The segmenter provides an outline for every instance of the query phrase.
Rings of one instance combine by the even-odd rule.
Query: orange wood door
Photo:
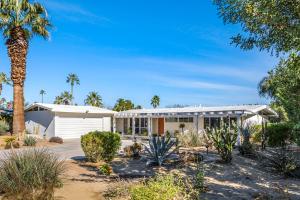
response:
[[[163,135],[164,133],[164,118],[159,118],[158,121],[158,133],[159,135]]]

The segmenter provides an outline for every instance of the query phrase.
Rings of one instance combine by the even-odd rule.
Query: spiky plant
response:
[[[74,92],[73,94],[74,90],[74,85],[77,84],[75,85],[80,85],[80,81],[78,76],[75,74],[72,73],[68,75],[67,78],[66,82],[69,83],[70,83],[71,87],[71,89],[70,93],[72,97],[74,97]],[[73,99],[71,100],[71,104],[73,104]]]
[[[47,29],[51,26],[47,18],[47,13],[44,7],[39,3],[28,0],[0,0],[0,28],[6,40],[6,44],[11,62],[11,79],[13,83],[14,93],[13,116],[13,134],[21,134],[25,130],[24,111],[24,83],[26,75],[26,62],[30,38],[35,35],[41,36],[45,39],[49,37],[49,33]]]
[[[98,107],[103,107],[102,97],[96,92],[90,92],[84,102],[85,102],[85,105],[88,105]]]
[[[177,151],[177,149],[180,147],[175,147],[176,145],[177,141],[173,139],[170,138],[172,137],[158,136],[151,136],[149,140],[149,147],[145,146],[145,149],[148,154],[148,159],[147,165],[155,165],[162,166],[163,164],[170,155]],[[174,149],[171,148],[173,148],[174,146]]]
[[[54,103],[55,104],[66,105],[70,105],[72,101],[73,97],[69,92],[65,91],[62,93],[61,94],[61,95],[56,97]]]
[[[222,121],[221,120],[221,124],[220,128],[215,128],[209,129],[207,130],[208,134],[208,136],[212,139],[214,147],[215,147],[220,155],[223,162],[226,163],[230,163],[232,160],[232,153],[235,143],[236,145],[238,133],[238,129],[234,124],[230,127]]]

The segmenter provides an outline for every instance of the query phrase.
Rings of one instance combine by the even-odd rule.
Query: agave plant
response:
[[[149,140],[149,147],[145,146],[145,149],[148,154],[148,159],[147,165],[155,165],[162,166],[168,157],[176,151],[177,151],[178,147],[175,147],[177,143],[177,141],[173,139],[170,138],[172,137],[158,136],[151,136]],[[172,147],[174,147],[173,151],[172,148]]]

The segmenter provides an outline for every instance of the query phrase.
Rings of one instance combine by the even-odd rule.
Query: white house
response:
[[[35,103],[28,107],[25,111],[25,120],[26,128],[30,133],[44,137],[51,138],[49,137],[57,136],[65,139],[74,138],[80,138],[80,136],[85,134],[91,131],[99,130],[100,131],[112,131],[112,119],[115,113],[115,112],[110,110],[96,107],[86,106],[75,106],[65,105],[47,104]]]

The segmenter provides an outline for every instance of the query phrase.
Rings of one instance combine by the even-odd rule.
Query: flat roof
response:
[[[210,115],[219,114],[248,114],[258,114],[263,112],[265,114],[263,115],[272,116],[277,116],[276,112],[272,110],[269,106],[265,105],[236,105],[234,106],[223,106],[205,107],[201,106],[177,108],[167,108],[145,109],[137,109],[119,112],[120,113],[115,114],[116,117],[135,116],[146,115],[163,115],[190,114]]]
[[[42,108],[42,109],[51,111],[52,112],[71,113],[82,113],[101,114],[110,114],[112,115],[116,113],[117,112],[108,109],[90,106],[84,106],[66,105],[51,104],[39,103],[34,103],[26,108],[25,111],[26,112],[34,111],[34,109],[38,108]]]

